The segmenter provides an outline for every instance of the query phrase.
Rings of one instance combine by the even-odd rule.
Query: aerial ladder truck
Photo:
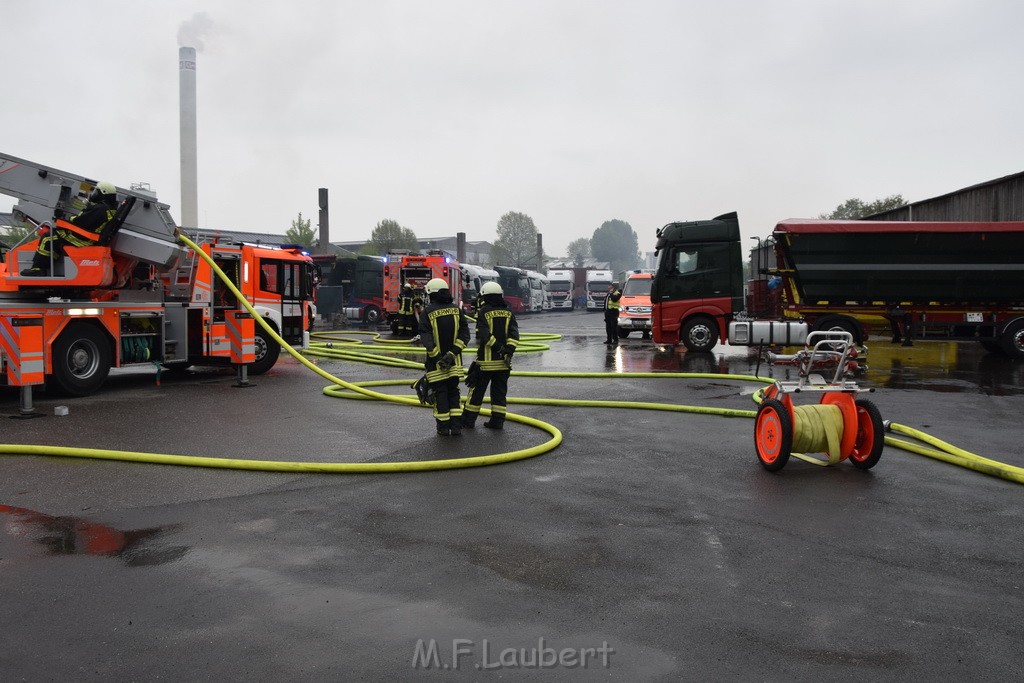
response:
[[[203,258],[184,246],[167,205],[157,201],[154,194],[145,190],[117,188],[118,209],[93,245],[66,247],[54,254],[49,276],[22,276],[39,245],[39,235],[53,229],[75,227],[66,220],[81,212],[98,181],[0,153],[0,192],[18,199],[13,215],[37,229],[7,251],[0,262],[0,383],[20,386],[28,389],[45,381],[48,389],[64,395],[83,396],[96,392],[113,367],[153,364],[162,369],[181,370],[193,365],[236,365],[241,375],[266,373],[278,359],[280,346],[246,311]],[[303,249],[207,240],[199,248],[217,264],[267,323],[290,344],[306,344],[315,314],[314,291],[317,270]]]

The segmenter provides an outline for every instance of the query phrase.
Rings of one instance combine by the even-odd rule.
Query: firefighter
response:
[[[460,355],[470,341],[470,331],[463,312],[453,302],[448,283],[439,277],[427,282],[425,289],[429,301],[419,317],[419,334],[421,342],[426,350],[426,378],[436,396],[434,411],[437,435],[460,435],[462,426],[461,417],[462,411],[459,384],[464,373]]]
[[[417,312],[414,307],[415,301],[411,284],[406,282],[403,286],[398,299],[398,319],[396,333],[399,336],[413,336],[417,324],[416,315]]]
[[[604,313],[606,332],[606,340],[605,344],[618,345],[618,321],[620,306],[621,292],[618,287],[618,283],[613,283],[610,287],[605,300]]]
[[[89,196],[89,202],[82,212],[68,221],[82,232],[64,228],[57,228],[41,238],[34,255],[31,267],[20,272],[22,276],[50,276],[51,257],[58,259],[63,257],[65,246],[88,246],[96,243],[106,226],[115,217],[117,206],[116,187],[108,181],[100,181]]]
[[[503,429],[506,413],[508,379],[510,375],[512,357],[519,343],[519,331],[516,319],[503,297],[503,290],[497,282],[487,282],[481,288],[477,313],[477,326],[476,339],[478,348],[476,364],[479,370],[477,377],[473,378],[472,392],[462,417],[462,423],[465,428],[474,428],[484,397],[489,385],[491,394],[491,417],[483,426],[498,430]]]

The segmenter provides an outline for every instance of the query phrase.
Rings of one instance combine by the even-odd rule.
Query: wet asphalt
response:
[[[551,453],[511,464],[453,471],[382,475],[278,474],[17,455],[0,456],[0,670],[5,680],[485,680],[497,678],[559,680],[794,680],[1019,679],[1023,673],[1022,486],[888,447],[869,473],[844,465],[827,469],[795,461],[773,475],[755,461],[752,419],[648,411],[518,405],[509,410],[545,420],[561,429],[565,442]],[[546,433],[511,422],[502,433],[478,428],[459,438],[437,438],[428,410],[325,397],[323,380],[287,357],[242,390],[227,370],[199,370],[156,382],[153,369],[118,370],[93,397],[69,400],[36,393],[37,419],[3,419],[4,442],[257,459],[387,462],[497,453],[544,442]],[[906,348],[871,339],[867,372],[860,379],[885,418],[922,430],[984,456],[1024,467],[1024,365],[988,355],[970,345],[931,343]],[[516,370],[790,373],[759,364],[746,350],[720,346],[713,355],[658,350],[637,337],[607,348],[599,314],[565,312],[522,317],[522,329],[563,334],[543,353],[516,356]],[[513,379],[510,395],[653,402],[752,409],[751,384],[725,379]],[[347,379],[415,378],[414,372],[319,359],[318,366]],[[0,390],[0,415],[19,413],[16,390]]]

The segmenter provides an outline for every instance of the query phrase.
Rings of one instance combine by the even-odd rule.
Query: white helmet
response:
[[[444,280],[440,278],[432,278],[425,286],[425,290],[427,294],[434,294],[440,291],[449,289],[449,284]]]
[[[496,282],[492,281],[487,281],[489,282],[484,283],[480,291],[480,295],[493,295],[491,294],[503,295],[503,291],[500,285]]]
[[[107,195],[116,195],[116,188],[113,184],[108,181],[101,181],[96,185],[96,189],[100,194]]]

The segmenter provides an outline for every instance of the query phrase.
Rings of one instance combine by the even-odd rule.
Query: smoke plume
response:
[[[206,12],[198,12],[180,25],[177,36],[179,47],[194,47],[197,52],[202,52],[204,47],[204,38],[216,29],[216,25]]]

